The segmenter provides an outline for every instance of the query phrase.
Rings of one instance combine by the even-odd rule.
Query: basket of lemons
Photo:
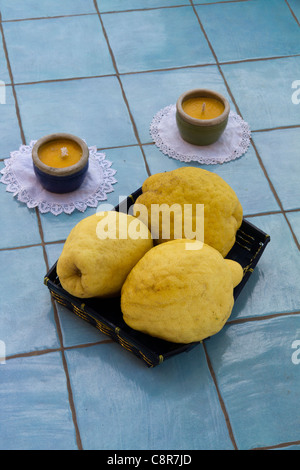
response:
[[[154,367],[170,357],[190,349],[221,330],[231,314],[234,304],[270,240],[269,236],[244,219],[242,207],[233,189],[218,174],[194,167],[184,167],[150,176],[141,187],[127,198],[124,213],[118,205],[115,210],[95,214],[85,218],[72,229],[65,243],[60,257],[44,278],[45,283],[56,300],[141,359],[150,367]]]

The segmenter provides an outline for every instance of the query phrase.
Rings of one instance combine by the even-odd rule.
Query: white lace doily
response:
[[[28,208],[33,208],[37,207],[41,213],[45,213],[50,212],[56,216],[62,213],[71,214],[75,209],[83,213],[89,207],[97,207],[99,202],[107,199],[107,193],[114,191],[112,185],[118,181],[113,177],[117,171],[111,168],[112,163],[106,159],[105,153],[98,153],[95,146],[89,147],[89,167],[85,178],[81,186],[75,191],[69,193],[61,194],[52,193],[44,189],[38,181],[34,172],[32,161],[32,148],[36,141],[31,141],[29,145],[21,145],[19,149],[10,153],[10,158],[4,160],[5,168],[1,170],[2,176],[0,181],[8,186],[6,190],[16,196],[19,201],[27,204]]]
[[[224,132],[220,138],[216,143],[205,146],[199,146],[187,143],[182,138],[179,133],[176,122],[176,105],[172,104],[162,109],[154,116],[150,126],[150,133],[157,147],[166,155],[175,159],[185,162],[195,161],[204,164],[218,164],[234,160],[242,156],[247,150],[250,144],[251,132],[248,124],[238,115],[230,110],[228,123]]]

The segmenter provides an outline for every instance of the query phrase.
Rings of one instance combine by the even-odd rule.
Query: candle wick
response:
[[[201,113],[204,113],[206,105],[207,104],[203,103],[201,111]]]
[[[68,151],[67,147],[62,147],[61,150],[61,156],[62,158],[66,156],[68,156]]]

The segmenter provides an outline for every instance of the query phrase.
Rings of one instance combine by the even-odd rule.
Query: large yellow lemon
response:
[[[114,211],[107,211],[84,218],[70,232],[57,263],[57,271],[62,287],[71,294],[81,298],[114,296],[119,294],[123,283],[130,271],[137,262],[153,245],[149,229],[140,221],[132,216]]]
[[[146,253],[130,272],[122,288],[121,295],[121,308],[124,320],[131,328],[168,341],[178,343],[187,343],[200,341],[220,331],[229,317],[234,304],[233,289],[241,280],[243,276],[243,268],[234,261],[224,259],[218,251],[211,247],[204,244],[201,249],[187,249],[187,244],[197,244],[197,241],[175,240],[157,245]]]
[[[202,232],[196,228],[202,217],[197,217],[197,211],[200,205],[204,205],[204,239],[205,243],[215,248],[225,257],[235,243],[236,233],[242,222],[243,216],[242,207],[234,190],[218,175],[206,170],[194,167],[182,167],[168,172],[155,174],[146,179],[142,187],[143,194],[138,197],[134,206],[134,214],[150,228],[153,236],[159,243],[178,238],[193,238],[200,239],[196,234]],[[186,228],[190,229],[186,234]],[[170,233],[168,230],[170,225]]]

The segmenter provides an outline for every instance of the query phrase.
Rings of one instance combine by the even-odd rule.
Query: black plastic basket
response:
[[[139,332],[132,329],[124,322],[120,306],[120,298],[102,299],[81,299],[71,295],[63,289],[57,275],[55,263],[44,278],[44,283],[49,289],[54,299],[84,320],[88,322],[123,347],[143,360],[148,367],[154,367],[171,357],[184,351],[188,351],[199,343],[181,344],[168,342]],[[244,219],[236,235],[236,243],[226,257],[235,260],[242,265],[244,272],[243,280],[234,290],[235,301],[248,280],[271,237]],[[123,212],[129,209],[142,192],[141,188],[129,196],[123,203],[114,209]]]

